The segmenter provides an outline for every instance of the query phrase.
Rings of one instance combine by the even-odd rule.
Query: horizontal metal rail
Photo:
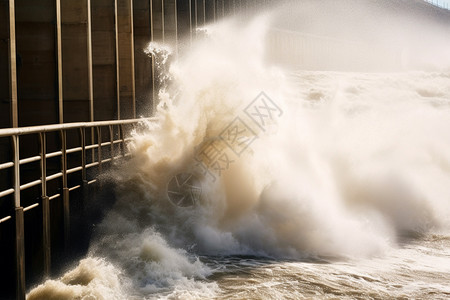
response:
[[[48,176],[45,177],[47,182],[55,179],[58,178],[62,177],[63,173],[62,175],[62,172],[59,172],[52,175]]]
[[[140,122],[150,121],[157,120],[154,118],[145,118],[141,119],[117,120],[109,121],[105,121],[77,123],[55,124],[51,125],[35,126],[28,127],[12,128],[0,129],[0,137],[6,137],[15,135],[17,136],[30,134],[35,133],[42,133],[58,131],[65,130],[87,128],[99,127],[103,127],[113,125],[119,125],[136,124]]]
[[[103,164],[113,161],[122,157],[127,157],[131,154],[125,152],[125,144],[133,139],[124,135],[123,125],[135,125],[143,122],[154,121],[154,118],[144,119],[118,120],[83,123],[73,123],[15,128],[0,129],[0,138],[8,137],[12,138],[13,161],[5,162],[0,165],[0,170],[5,170],[10,169],[14,180],[12,186],[4,190],[0,191],[0,201],[7,196],[14,195],[14,208],[21,207],[20,191],[26,190],[36,186],[41,186],[41,197],[46,197],[52,200],[62,196],[64,193],[56,194],[49,197],[46,195],[47,191],[47,183],[53,180],[61,178],[63,184],[63,189],[67,189],[69,192],[81,188],[81,183],[74,186],[68,186],[67,176],[74,173],[81,174],[81,178],[80,182],[86,182],[90,185],[97,180],[88,180],[86,177],[86,171],[91,168],[98,167],[100,171]],[[20,159],[19,157],[20,149],[19,136],[27,135],[38,134],[42,152],[38,155]],[[40,162],[41,176],[23,184],[20,181],[20,168],[18,167],[37,162]],[[46,153],[46,134],[50,132],[60,132],[61,149],[50,153]],[[70,130],[78,130],[80,134],[80,138],[79,145],[68,149],[67,147],[66,133]],[[57,158],[61,160],[61,171],[50,175],[47,174],[47,160],[53,158]],[[71,168],[67,168],[69,159],[68,154],[81,153],[81,163]],[[109,133],[109,139],[102,140],[102,130],[104,127]],[[4,216],[0,215],[0,223],[10,220],[13,216]],[[37,202],[23,209],[24,212],[39,206]],[[89,141],[87,140],[86,133],[87,129],[92,135]],[[102,147],[109,150],[104,152]],[[116,126],[117,128],[116,132],[113,131]],[[118,156],[117,150],[121,153]]]
[[[23,211],[25,212],[39,206],[39,203],[34,203],[36,204],[33,204],[29,206],[24,208]]]
[[[6,222],[7,221],[13,218],[10,216],[6,216],[8,217],[5,217],[1,219],[0,218],[0,223]]]
[[[14,165],[14,163],[12,162],[8,162],[6,163],[0,164],[0,170],[1,170],[13,167]]]
[[[49,199],[50,201],[55,199],[61,196],[61,194],[56,194],[54,195],[49,197]]]
[[[41,160],[41,156],[35,156],[33,157],[26,158],[24,159],[20,159],[19,161],[20,165],[22,165],[34,162],[39,161]]]
[[[60,151],[55,151],[57,152],[53,152],[46,155],[46,158],[52,158],[57,157],[62,155],[62,152]]]
[[[82,147],[78,147],[76,148],[68,149],[67,151],[67,155],[68,154],[74,153],[82,151]]]
[[[12,188],[5,190],[1,192],[0,193],[0,198],[14,193],[14,189]]]
[[[38,179],[40,180],[36,180],[23,185],[20,185],[20,191],[25,190],[34,186],[38,185],[42,183],[42,180]]]

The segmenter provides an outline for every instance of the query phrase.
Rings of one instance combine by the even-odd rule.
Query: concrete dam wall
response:
[[[280,3],[276,1],[255,0],[0,0],[0,268],[4,280],[0,280],[0,299],[24,299],[26,290],[47,276],[58,274],[64,263],[89,243],[89,234],[95,221],[101,218],[101,213],[114,199],[108,182],[101,182],[97,177],[116,162],[125,161],[130,154],[127,149],[130,131],[138,127],[140,118],[152,118],[158,101],[159,80],[155,57],[144,51],[150,42],[170,45],[175,57],[203,35],[199,28],[232,15],[244,22],[259,9]],[[320,12],[310,13],[309,4],[316,8],[318,1],[314,0],[287,1],[286,9],[292,14],[281,17],[267,32],[267,55],[274,63],[302,70],[364,71],[401,69],[410,48],[390,43],[387,49],[371,44],[374,35],[366,35],[380,26],[378,20],[360,24],[362,38],[349,34],[344,25],[353,26],[356,20],[339,20],[339,26],[329,20],[331,15],[344,8],[338,1],[322,0]],[[384,17],[393,12],[389,20],[397,19],[397,12],[405,10],[415,18],[428,18],[431,24],[449,25],[449,12],[419,0],[410,1],[390,0],[387,8],[375,1],[348,0],[361,6],[372,5]],[[402,31],[393,30],[392,39],[404,35]],[[289,9],[300,4],[301,10]],[[424,33],[433,32],[424,26]],[[420,47],[418,54],[424,53]]]
[[[129,131],[137,126],[138,119],[151,117],[156,106],[158,85],[155,57],[143,52],[150,42],[170,45],[176,54],[197,38],[197,28],[227,16],[242,13],[269,1],[182,0],[78,0],[1,0],[0,5],[0,267],[4,280],[0,280],[0,299],[24,299],[27,288],[58,270],[64,262],[88,241],[90,227],[85,220],[95,221],[107,203],[101,201],[110,190],[104,183],[101,189],[96,177],[115,161],[125,159],[128,155],[126,146]]]

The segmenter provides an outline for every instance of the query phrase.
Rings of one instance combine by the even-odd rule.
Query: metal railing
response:
[[[125,120],[79,123],[73,123],[17,128],[0,129],[0,139],[10,138],[12,157],[11,161],[0,163],[0,172],[11,172],[12,181],[6,189],[0,190],[0,204],[8,197],[12,197],[13,207],[4,211],[0,211],[0,224],[9,221],[15,221],[15,243],[17,279],[16,283],[16,295],[18,299],[25,299],[25,250],[24,227],[24,213],[41,206],[42,210],[42,243],[44,263],[44,273],[48,275],[50,271],[51,259],[50,234],[50,201],[59,198],[63,200],[64,243],[67,247],[69,242],[70,218],[69,194],[73,191],[96,182],[95,176],[90,180],[88,176],[88,171],[96,167],[95,174],[100,173],[104,164],[130,155],[125,145],[132,139],[126,136],[126,132],[146,119]],[[21,149],[20,138],[37,134],[39,143],[39,154],[24,158],[20,158]],[[21,167],[39,162],[39,172],[35,171],[35,177],[25,182],[21,182]],[[21,199],[21,192],[39,186],[40,200],[30,204],[30,199]],[[47,148],[47,138],[48,134],[57,135],[58,150],[48,153]],[[60,166],[50,174],[47,165],[49,159],[59,159]],[[48,196],[48,184],[57,180],[60,187],[57,193]],[[77,146],[69,148],[67,134],[75,132],[79,138],[70,138],[69,142]],[[77,176],[76,180],[68,180],[68,175]],[[28,202],[24,208],[24,202]]]

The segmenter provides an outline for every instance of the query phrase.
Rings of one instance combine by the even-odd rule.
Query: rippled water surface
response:
[[[392,298],[407,299],[413,298],[422,299],[448,299],[450,295],[450,289],[448,285],[450,278],[450,240],[448,236],[433,236],[428,239],[406,243],[395,249],[391,249],[385,256],[369,259],[332,261],[334,260],[288,261],[281,261],[252,257],[238,257],[204,258],[205,262],[217,271],[207,279],[216,282],[221,291],[213,298],[220,299],[308,299],[312,298],[327,299],[339,298],[344,299]]]

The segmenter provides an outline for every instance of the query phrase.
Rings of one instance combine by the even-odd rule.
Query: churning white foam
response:
[[[396,242],[399,237],[420,235],[442,226],[448,216],[450,144],[449,135],[450,122],[448,105],[449,79],[445,74],[408,73],[396,74],[367,74],[302,72],[287,78],[264,60],[264,25],[267,19],[257,19],[248,27],[236,31],[237,24],[227,23],[214,26],[208,39],[195,45],[194,49],[170,67],[173,83],[157,114],[158,121],[149,125],[148,132],[136,135],[132,147],[135,155],[131,178],[127,183],[145,190],[154,207],[163,206],[169,215],[166,220],[159,219],[160,230],[169,230],[178,245],[194,244],[197,252],[211,254],[253,253],[280,257],[371,255]],[[197,171],[196,153],[204,142],[220,136],[236,117],[243,118],[245,109],[262,90],[284,111],[275,128],[266,132],[253,130],[258,137],[242,155],[231,156],[233,161],[214,181],[206,175],[202,182],[203,193],[201,203],[193,208],[172,208],[165,195],[168,181],[177,173]]]
[[[36,299],[61,300],[68,299],[123,299],[126,297],[122,287],[123,283],[120,279],[120,271],[109,263],[102,259],[92,258],[86,258],[80,262],[76,268],[70,271],[58,280],[49,280],[43,284],[34,289],[27,295],[27,299],[33,300]]]

